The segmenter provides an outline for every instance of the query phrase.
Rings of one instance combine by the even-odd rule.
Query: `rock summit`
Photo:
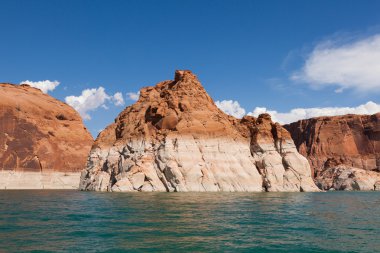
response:
[[[174,80],[163,81],[152,87],[141,88],[139,100],[121,112],[114,122],[99,134],[90,152],[86,169],[81,175],[80,190],[111,191],[267,191],[319,191],[312,179],[307,159],[298,153],[289,133],[277,123],[272,122],[268,114],[261,115],[257,118],[248,116],[238,119],[228,115],[218,109],[195,75],[190,70],[175,71]]]

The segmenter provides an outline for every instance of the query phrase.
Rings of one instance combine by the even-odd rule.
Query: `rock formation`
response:
[[[313,172],[316,181],[321,188],[326,189],[330,187],[337,189],[374,189],[374,183],[372,179],[378,177],[380,170],[380,113],[372,115],[349,115],[329,117],[319,117],[300,121],[284,126],[291,134],[299,152],[303,155],[307,157],[310,162]],[[372,186],[353,187],[341,187],[331,182],[338,180],[342,181],[347,175],[351,175],[349,181],[356,175],[360,176],[362,182],[365,176]],[[347,171],[343,172],[346,167]]]
[[[110,191],[272,191],[318,191],[311,177],[310,167],[306,159],[298,153],[288,132],[278,124],[273,123],[267,114],[260,115],[258,119],[249,116],[239,119],[227,115],[217,108],[196,77],[189,71],[176,71],[174,80],[161,82],[155,86],[141,89],[139,100],[119,114],[114,123],[101,132],[95,142],[88,158],[87,169],[82,173],[80,186],[81,190]]]
[[[380,173],[352,167],[344,165],[337,165],[339,166],[328,168],[319,174],[321,175],[316,178],[316,182],[319,187],[324,190],[328,190],[332,189],[337,190],[356,190],[369,191],[373,190],[380,191]]]
[[[83,124],[81,118],[75,110],[66,104],[57,100],[35,88],[25,85],[0,84],[0,188],[78,188],[80,172],[86,166],[86,159],[92,143],[92,137]]]

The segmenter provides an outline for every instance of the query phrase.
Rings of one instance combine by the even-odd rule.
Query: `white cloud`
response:
[[[335,107],[313,108],[299,108],[293,109],[288,112],[281,113],[274,110],[269,110],[264,107],[256,107],[252,112],[247,114],[257,117],[260,113],[267,113],[271,115],[273,121],[278,122],[282,124],[286,124],[291,123],[297,121],[301,119],[306,119],[314,117],[325,116],[330,116],[350,114],[368,114],[368,115],[380,112],[380,104],[377,104],[371,101],[370,101],[365,104],[354,107]]]
[[[127,97],[131,100],[136,101],[138,100],[140,95],[140,91],[136,92],[130,92],[126,93]]]
[[[242,118],[246,113],[245,109],[241,107],[239,103],[236,101],[228,100],[225,100],[221,101],[216,101],[215,103],[217,107],[227,114],[231,115],[237,118]]]
[[[309,83],[313,88],[318,88],[332,85],[337,87],[336,92],[339,93],[346,89],[352,89],[364,92],[378,92],[380,89],[380,33],[367,38],[348,43],[341,44],[337,41],[326,41],[317,45],[307,58],[304,65],[301,70],[292,75],[290,79]]]
[[[66,103],[73,107],[73,108],[79,112],[82,117],[86,120],[90,120],[91,118],[88,112],[96,110],[100,107],[108,109],[106,103],[110,101],[114,103],[115,106],[120,106],[124,104],[124,100],[122,95],[119,91],[112,96],[107,94],[102,86],[98,88],[86,89],[82,91],[81,96],[67,96],[65,99]]]
[[[115,105],[118,106],[123,106],[124,104],[124,100],[123,96],[121,92],[116,92],[113,96],[112,98],[114,102]]]
[[[25,80],[27,81],[23,81],[19,84],[27,84],[31,86],[32,87],[40,89],[43,93],[48,93],[48,91],[52,91],[61,83],[58,81],[52,81],[48,80],[40,81],[32,82],[34,81]]]

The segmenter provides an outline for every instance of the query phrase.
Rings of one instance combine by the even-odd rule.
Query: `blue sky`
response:
[[[93,135],[110,123],[125,106],[134,102],[125,93],[138,91],[141,87],[151,85],[163,80],[172,79],[176,69],[190,69],[197,75],[211,96],[217,101],[230,100],[219,104],[228,113],[240,115],[243,108],[245,113],[269,110],[279,120],[285,123],[291,119],[299,119],[289,112],[295,108],[314,108],[313,111],[300,112],[305,117],[327,112],[333,113],[377,111],[380,100],[380,31],[380,1],[374,1],[210,1],[94,1],[66,0],[6,1],[0,0],[2,19],[0,23],[0,82],[18,83],[28,80],[34,82],[46,80],[56,81],[60,84],[47,93],[63,101],[69,96],[76,96],[69,100],[72,104],[84,102],[79,97],[85,89],[97,89],[86,93],[95,98],[84,103],[96,103],[80,105],[82,111],[89,107],[95,110],[85,112],[85,123]],[[119,100],[114,96],[115,92],[119,94]],[[120,100],[120,94],[124,100],[123,106]],[[318,113],[315,108],[323,108]]]

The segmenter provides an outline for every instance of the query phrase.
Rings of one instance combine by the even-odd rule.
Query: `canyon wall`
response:
[[[328,117],[320,117],[303,120],[283,126],[290,132],[299,152],[308,158],[316,181],[319,186],[324,189],[333,188],[339,190],[349,189],[362,190],[376,189],[375,185],[380,179],[380,113],[372,115],[348,115]],[[344,177],[353,182],[351,186],[343,187],[339,187],[333,182]],[[358,178],[357,182],[351,178]],[[369,181],[366,183],[360,183],[360,182]]]

